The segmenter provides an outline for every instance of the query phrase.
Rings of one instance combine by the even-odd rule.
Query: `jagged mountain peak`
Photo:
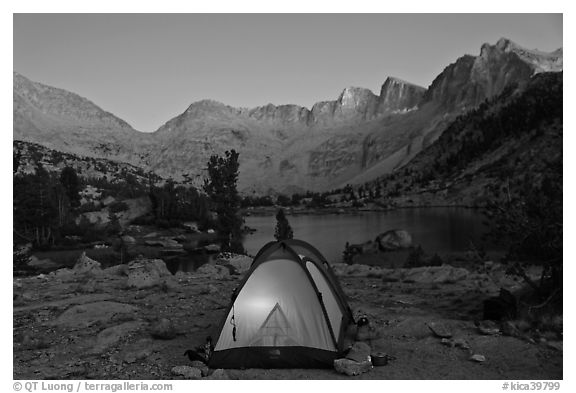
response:
[[[420,89],[426,89],[423,87],[418,85],[400,78],[392,76],[388,76],[385,81],[384,85],[396,84],[400,84],[404,85],[413,86]]]
[[[547,52],[536,49],[528,49],[506,38],[500,38],[493,47],[502,52],[507,53],[514,53],[523,61],[528,64],[533,68],[534,73],[547,72],[558,72],[563,70],[563,49],[561,48],[551,52]],[[484,44],[482,48],[488,45],[490,44]]]
[[[535,74],[543,72],[555,72],[562,71],[563,66],[562,51],[558,50],[550,53],[527,49],[506,38],[501,38],[494,44],[486,43],[482,45],[479,56],[462,56],[454,63],[446,67],[443,72],[435,78],[425,95],[425,101],[434,101],[442,105],[448,110],[457,109],[463,110],[476,106],[486,99],[493,97],[498,94],[507,86],[511,84],[524,84]]]
[[[507,38],[503,37],[501,37],[496,43],[496,47],[504,51],[510,49],[517,48],[521,47],[519,45]]]
[[[366,104],[370,101],[377,99],[377,96],[369,89],[360,87],[356,87],[352,86],[344,89],[338,98],[338,102],[344,107],[351,107],[355,108]]]

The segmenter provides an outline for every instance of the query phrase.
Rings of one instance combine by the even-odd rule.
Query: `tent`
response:
[[[320,253],[308,243],[297,239],[268,243],[257,254],[249,270],[239,286],[233,293],[231,303],[220,326],[209,365],[213,368],[312,368],[333,367],[333,362],[347,347],[347,330],[353,322],[352,313],[341,288],[328,263]]]

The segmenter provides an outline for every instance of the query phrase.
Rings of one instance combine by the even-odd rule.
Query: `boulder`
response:
[[[123,235],[125,236],[121,236],[121,239],[125,246],[126,245],[134,245],[136,244],[136,240],[134,237],[127,235]]]
[[[407,231],[403,230],[391,230],[377,236],[376,241],[378,248],[382,251],[391,251],[395,250],[408,248],[413,245],[412,241],[412,237]]]
[[[138,259],[130,262],[128,265],[128,278],[127,283],[128,287],[140,289],[143,288],[148,288],[160,285],[166,283],[166,281],[172,279],[172,277],[163,260],[158,259]]]
[[[175,338],[177,334],[175,327],[172,321],[166,318],[162,318],[153,324],[150,330],[150,334],[155,338],[166,340],[169,340]]]
[[[196,270],[196,274],[204,274],[214,279],[220,279],[226,277],[230,275],[230,270],[226,266],[210,264],[204,264]]]
[[[186,379],[198,379],[202,378],[202,373],[200,372],[202,371],[197,368],[192,367],[188,366],[176,366],[171,369],[171,373],[174,375],[178,376],[182,376]]]
[[[78,259],[72,270],[76,274],[93,274],[97,275],[102,273],[101,264],[97,261],[93,260],[86,256],[84,251]]]
[[[75,328],[84,327],[88,327],[96,323],[108,323],[115,318],[120,317],[125,319],[138,311],[137,307],[127,304],[110,301],[98,301],[92,303],[77,305],[71,307],[59,316],[56,320],[51,322],[50,325],[70,327]]]
[[[347,359],[335,359],[334,362],[334,367],[337,372],[351,376],[359,375],[366,372],[370,371],[373,367],[371,361],[367,360],[368,361],[358,362],[353,360]]]
[[[44,259],[40,259],[33,255],[31,257],[30,255],[28,262],[27,261],[28,266],[30,266],[39,269],[54,269],[60,266],[61,265],[53,261],[48,258]]]
[[[346,359],[352,360],[358,362],[362,362],[366,361],[370,359],[371,347],[367,344],[363,342],[355,342],[346,355]]]

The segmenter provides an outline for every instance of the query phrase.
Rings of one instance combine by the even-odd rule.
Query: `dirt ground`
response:
[[[14,379],[181,379],[170,372],[174,366],[191,365],[183,352],[203,343],[207,335],[214,335],[233,291],[241,279],[241,275],[213,276],[194,273],[177,273],[174,285],[137,290],[126,286],[126,277],[118,274],[107,274],[55,277],[51,275],[14,279],[13,325]],[[226,370],[224,375],[230,379],[511,379],[563,379],[562,342],[556,339],[534,341],[500,334],[484,335],[479,333],[473,321],[481,318],[482,300],[497,290],[497,286],[484,276],[471,274],[460,280],[428,283],[391,279],[377,270],[358,272],[340,271],[340,280],[355,315],[366,314],[379,334],[370,343],[374,352],[383,352],[395,358],[386,365],[354,377],[338,374],[334,369]],[[447,345],[428,328],[429,323],[440,324],[450,331],[455,339],[466,342],[469,350]],[[162,339],[153,335],[158,319],[169,319],[175,328]],[[470,360],[472,354],[483,355],[486,361],[478,362]]]

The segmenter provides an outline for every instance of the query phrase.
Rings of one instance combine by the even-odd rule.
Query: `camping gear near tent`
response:
[[[231,303],[220,326],[214,350],[209,362],[210,368],[317,368],[332,367],[334,360],[346,350],[348,328],[354,323],[352,313],[340,286],[328,263],[318,251],[306,242],[291,239],[267,244],[258,252],[249,270],[240,285],[234,292]]]

